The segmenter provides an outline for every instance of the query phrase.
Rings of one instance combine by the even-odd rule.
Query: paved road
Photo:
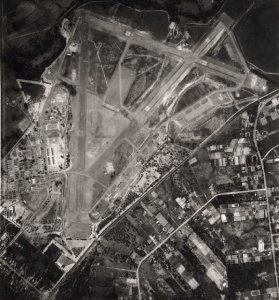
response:
[[[76,97],[79,107],[78,135],[78,147],[77,151],[78,157],[78,161],[76,169],[81,172],[84,171],[85,167],[86,140],[86,133],[87,99],[87,89],[89,66],[88,62],[89,58],[89,47],[88,42],[89,27],[87,22],[83,22],[81,26],[80,32],[82,36],[81,38],[83,42],[81,44],[81,48],[79,72],[79,97]]]
[[[41,295],[42,295],[42,292],[37,289],[33,284],[26,279],[12,267],[4,260],[1,258],[0,257],[0,262],[7,266],[8,268],[16,274],[29,286],[35,290]]]
[[[263,191],[265,189],[256,189],[258,190],[243,191],[235,192],[221,193],[214,196],[210,199],[202,206],[187,219],[179,226],[167,237],[162,241],[156,245],[156,247],[152,250],[140,261],[138,265],[136,274],[137,276],[137,282],[138,286],[139,300],[141,299],[140,284],[140,280],[139,271],[142,264],[145,260],[149,257],[165,243],[176,233],[201,211],[206,208],[208,204],[212,202],[216,197],[224,195],[230,195],[246,193],[250,193],[259,191]]]
[[[187,69],[193,61],[201,62],[202,60],[198,56],[202,56],[210,40],[216,38],[220,29],[223,30],[225,26],[218,24],[217,26],[204,40],[196,49],[195,53],[188,53],[182,52],[171,46],[155,41],[147,36],[141,34],[124,25],[119,25],[118,23],[106,22],[91,15],[87,15],[86,20],[94,23],[94,27],[105,28],[110,31],[115,35],[121,38],[125,38],[125,32],[127,29],[131,30],[133,35],[132,40],[147,48],[173,55],[178,59],[182,59],[183,63],[183,71],[186,71]],[[122,219],[128,213],[149,193],[160,185],[164,180],[170,176],[185,163],[211,138],[218,134],[221,129],[240,114],[248,107],[254,103],[252,103],[238,112],[227,121],[222,128],[220,128],[203,142],[199,147],[192,152],[190,156],[179,165],[170,171],[151,188],[147,191],[126,209],[122,214],[112,221],[104,228],[99,232],[98,237],[104,235]],[[69,277],[92,249],[96,244],[96,240],[93,240],[92,242],[84,252],[82,256],[70,272],[65,275],[60,283],[53,289],[52,296],[54,295],[57,290],[59,285]],[[209,65],[209,69],[213,69],[217,71],[222,71],[223,74],[231,77],[238,82],[240,77],[242,81],[243,79],[240,74],[234,72],[230,69],[224,68],[223,66]],[[179,77],[178,73],[173,75],[166,84],[163,91],[158,91],[159,95],[155,98],[159,101],[162,95],[174,84]],[[83,70],[83,66],[86,67],[86,57],[88,53],[85,46],[84,47],[82,57],[84,58],[80,73],[80,80],[86,80],[87,78],[86,71]],[[81,104],[82,108],[80,112],[80,117],[85,116],[81,113],[86,111],[86,97],[84,91],[84,95],[80,97],[83,104]],[[86,125],[86,119],[79,122],[79,128],[82,132]],[[79,155],[84,155],[85,151],[84,147],[85,143],[79,146]],[[83,158],[79,166],[80,170],[84,165]],[[82,135],[80,141],[85,141],[85,137]],[[84,36],[84,42],[88,33],[86,28],[87,33]]]
[[[266,103],[274,97],[274,94],[271,98],[267,98],[259,105],[257,114],[254,127],[253,135],[253,139],[257,154],[260,159],[260,163],[262,167],[263,173],[265,191],[266,197],[267,207],[267,211],[269,227],[271,242],[272,253],[276,282],[277,291],[277,295],[279,295],[278,277],[276,259],[275,249],[274,240],[272,234],[271,216],[270,211],[268,195],[267,188],[268,188],[267,183],[265,171],[264,160],[265,159],[261,157],[261,154],[258,148],[256,137],[257,126],[261,112]]]
[[[79,260],[72,269],[61,278],[60,282],[56,285],[52,291],[50,299],[54,299],[53,298],[58,289],[76,269],[93,248],[97,245],[97,241],[100,236],[104,236],[108,231],[119,223],[132,209],[136,207],[145,196],[150,193],[159,186],[162,182],[168,178],[180,168],[184,164],[193,157],[198,150],[202,147],[212,138],[220,132],[227,124],[231,122],[249,107],[255,103],[250,103],[248,106],[242,109],[232,116],[225,122],[223,126],[210,136],[201,143],[199,147],[194,150],[181,164],[174,168],[170,171],[160,180],[151,188],[142,195],[133,203],[117,218],[111,221],[107,226],[102,229],[92,242],[88,246],[79,259]],[[251,192],[250,190],[246,192]]]

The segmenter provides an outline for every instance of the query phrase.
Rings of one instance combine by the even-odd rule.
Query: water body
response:
[[[227,1],[222,10],[225,12],[237,22],[234,28],[234,32],[236,36],[245,57],[247,61],[263,71],[265,75],[279,84],[279,25],[278,21],[279,11],[279,0],[227,0]]]

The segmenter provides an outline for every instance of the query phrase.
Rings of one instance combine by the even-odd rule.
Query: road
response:
[[[33,284],[26,279],[19,273],[13,268],[4,260],[1,257],[0,259],[0,263],[4,264],[6,266],[12,271],[16,274],[29,286],[35,290],[41,295],[42,295],[42,292],[37,289]]]
[[[86,139],[86,133],[87,99],[87,87],[89,67],[88,61],[89,59],[89,46],[88,44],[89,26],[87,22],[83,22],[80,30],[82,42],[81,44],[81,48],[79,72],[79,97],[74,98],[78,101],[79,108],[78,133],[78,147],[77,151],[79,159],[77,164],[76,169],[80,171],[84,171],[85,167]]]
[[[273,95],[271,98],[267,98],[264,102],[260,103],[257,114],[254,127],[253,135],[253,139],[257,154],[260,159],[260,163],[263,171],[264,184],[266,197],[267,209],[268,220],[269,226],[270,235],[271,243],[272,253],[274,268],[276,283],[277,291],[277,295],[279,295],[278,277],[276,259],[274,241],[272,232],[271,219],[270,209],[269,204],[268,193],[267,189],[268,189],[266,177],[265,167],[264,162],[264,158],[261,157],[261,154],[258,148],[257,142],[256,138],[257,126],[261,112],[266,103],[272,98],[274,97]]]
[[[87,97],[87,86],[89,67],[88,68],[89,50],[87,42],[89,34],[89,26],[88,22],[92,22],[94,27],[108,30],[121,39],[125,39],[160,53],[164,53],[175,58],[182,63],[181,69],[173,73],[164,84],[157,89],[152,102],[153,107],[156,106],[168,90],[173,87],[194,62],[204,65],[205,60],[203,57],[212,42],[217,43],[221,36],[219,32],[228,30],[222,23],[218,23],[216,27],[207,35],[194,52],[186,52],[180,51],[174,47],[154,40],[149,36],[127,26],[111,21],[101,19],[101,17],[96,18],[93,14],[87,14],[81,18],[86,21],[82,23],[81,33],[82,37],[81,52],[81,57],[79,69],[79,100],[78,140],[77,151],[79,159],[74,171],[83,172],[85,168],[86,127]],[[207,141],[216,135],[230,122],[240,114],[248,107],[255,103],[251,103],[247,106],[228,119],[226,123],[203,142],[180,164],[172,169],[153,186],[131,204],[115,219],[100,231],[96,238],[104,235],[119,222],[149,193],[160,185],[163,181],[169,177],[190,159],[194,156],[197,151],[207,143]],[[226,76],[236,83],[242,82],[245,75],[234,71],[230,66],[226,66],[212,62],[207,62],[208,71],[220,73],[224,76]],[[60,285],[71,275],[96,244],[96,239],[94,239],[83,253],[79,260],[71,270],[65,274],[52,290],[51,297],[52,298]],[[212,198],[190,217],[192,218],[214,198]],[[81,189],[76,189],[76,199],[80,198]],[[128,29],[132,34],[131,39],[124,34]],[[66,54],[65,50],[60,67],[56,75],[58,76],[62,63]],[[183,222],[166,240],[184,225]],[[80,175],[77,180],[77,185],[80,185],[82,177]],[[72,34],[67,45],[71,42]],[[79,20],[76,25],[78,27]]]
[[[226,121],[222,127],[221,127],[211,135],[207,138],[182,162],[176,167],[171,170],[152,187],[143,194],[138,198],[129,206],[115,219],[108,223],[91,242],[85,250],[80,258],[73,268],[67,273],[63,275],[63,276],[53,289],[51,295],[50,299],[54,299],[53,298],[58,289],[67,279],[70,276],[89,253],[97,244],[98,238],[105,235],[112,228],[117,224],[134,208],[138,205],[141,200],[143,200],[146,195],[150,193],[159,186],[162,182],[168,178],[180,168],[184,164],[192,158],[199,149],[203,147],[206,143],[221,131],[227,124],[231,122],[249,107],[255,103],[251,103],[245,107],[237,112]]]
[[[156,245],[156,247],[152,250],[139,262],[136,273],[137,277],[138,290],[139,296],[139,300],[141,299],[140,284],[140,278],[139,273],[140,267],[145,260],[149,257],[165,243],[177,232],[184,226],[193,218],[200,212],[207,207],[207,205],[211,203],[216,197],[226,195],[232,195],[246,193],[250,193],[259,191],[263,191],[265,189],[258,189],[256,190],[243,191],[235,192],[221,193],[214,196],[210,199],[194,213],[187,219],[178,227],[166,238],[163,241]]]

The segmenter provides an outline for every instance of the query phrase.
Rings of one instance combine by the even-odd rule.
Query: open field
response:
[[[119,66],[116,70],[112,77],[111,81],[110,81],[108,89],[104,97],[104,102],[120,110],[122,107],[121,105],[123,101],[127,96],[132,85],[136,77],[135,71],[129,69],[123,66]]]
[[[74,238],[81,239],[88,239],[91,233],[91,224],[89,223],[80,223],[72,222],[68,228],[66,228],[66,232],[67,236],[68,236],[74,239]]]
[[[73,238],[88,238],[91,233],[91,223],[90,219],[89,214],[92,208],[95,204],[105,192],[106,188],[101,185],[93,180],[81,175],[70,173],[66,176],[68,176],[68,184],[66,188],[66,197],[67,201],[66,206],[65,221],[66,219],[66,234]]]
[[[145,126],[139,125],[136,127],[134,132],[133,132],[129,138],[130,142],[131,141],[139,150],[143,144],[148,138],[149,134],[150,136],[150,131]]]
[[[96,93],[100,95],[104,95],[108,87],[108,84],[115,70],[119,60],[125,47],[125,42],[113,36],[106,32],[102,32],[90,27],[89,39],[90,55],[89,62],[90,60],[89,80],[90,88]]]
[[[92,180],[88,179],[88,181],[84,183],[83,187],[83,191],[82,200],[80,204],[79,204],[81,212],[89,212],[95,204],[101,197],[106,190],[103,186],[99,184],[99,183]]]
[[[153,88],[159,84],[168,73],[172,70],[176,63],[163,55],[159,54],[154,51],[150,50],[138,45],[131,44],[121,65],[136,72],[136,77],[127,96],[124,100],[123,104],[130,110],[135,112],[138,108],[152,91]]]
[[[33,211],[37,209],[46,198],[48,193],[46,188],[42,188],[35,191],[31,191],[24,194],[24,198],[22,198],[26,201],[26,205]]]
[[[123,131],[128,126],[129,122],[122,114],[114,112],[114,111],[103,106],[100,99],[95,96],[91,94],[87,94],[87,108],[86,143],[86,164],[88,169],[96,160],[113,142]]]
[[[106,151],[92,166],[88,171],[91,176],[99,182],[106,186],[110,186],[112,182],[116,179],[121,172],[129,163],[133,157],[134,148],[125,140],[118,140],[115,144]],[[108,171],[109,167],[108,165],[110,162],[113,166],[114,170],[112,173]]]
[[[62,65],[61,67],[61,71],[60,72],[62,76],[74,82],[76,82],[78,79],[77,74],[78,70],[79,54],[75,52],[70,55],[66,55]]]

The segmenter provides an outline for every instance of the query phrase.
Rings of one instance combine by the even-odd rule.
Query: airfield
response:
[[[75,86],[77,93],[72,99],[73,122],[69,146],[69,151],[72,164],[64,173],[67,175],[64,229],[65,237],[71,239],[89,239],[94,233],[94,223],[98,223],[113,205],[114,201],[124,196],[132,182],[136,179],[145,161],[156,151],[168,124],[179,121],[182,129],[215,110],[222,102],[213,95],[233,90],[243,85],[247,75],[247,70],[233,38],[228,31],[231,24],[229,19],[222,20],[204,36],[191,51],[180,50],[174,45],[153,39],[151,35],[92,12],[80,9],[76,14],[78,22],[74,41],[78,43],[77,81],[71,83]],[[223,40],[225,34],[234,55],[230,60],[238,61],[242,68],[233,63],[223,63],[216,58],[208,55],[210,49]],[[190,100],[191,94],[196,95]]]

